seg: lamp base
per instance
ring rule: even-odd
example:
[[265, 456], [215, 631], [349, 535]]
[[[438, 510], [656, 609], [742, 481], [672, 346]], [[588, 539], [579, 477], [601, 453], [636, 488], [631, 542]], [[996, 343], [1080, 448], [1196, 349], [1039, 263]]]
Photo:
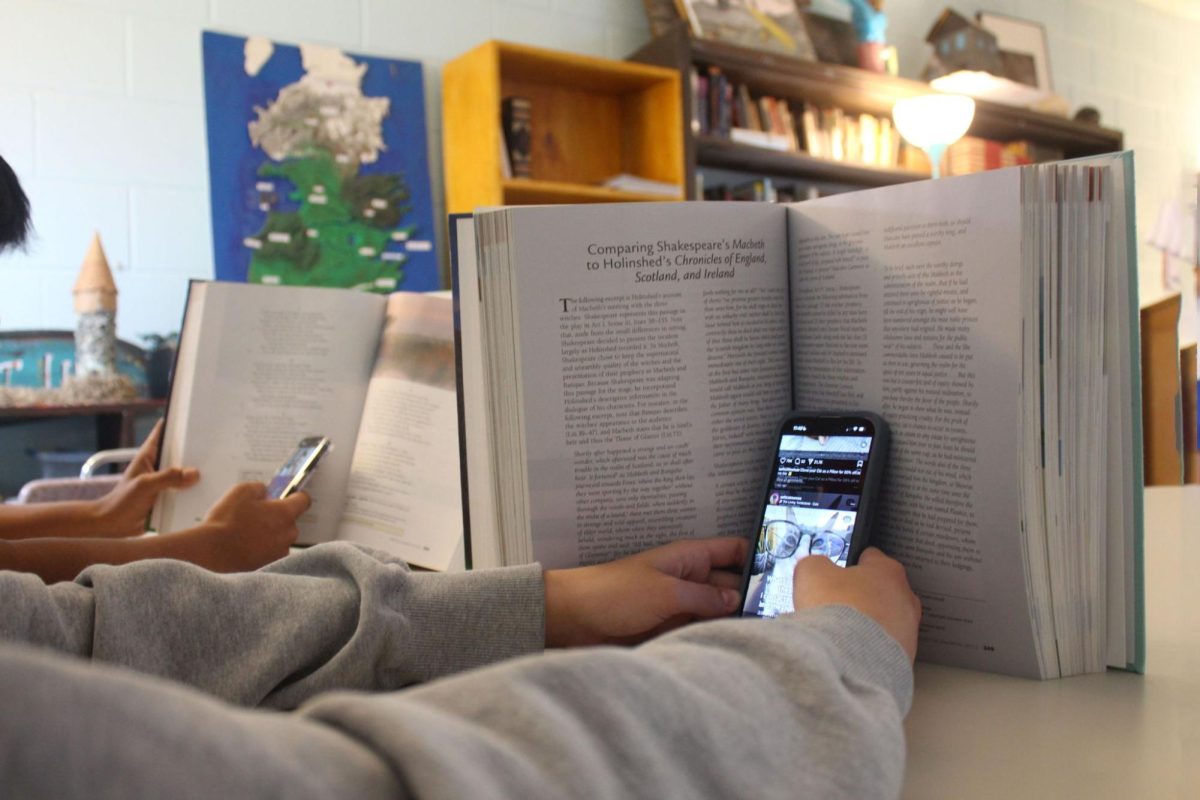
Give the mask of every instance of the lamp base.
[[945, 144], [932, 144], [922, 148], [928, 156], [931, 164], [931, 178], [934, 179], [941, 177], [941, 172], [940, 163], [947, 147]]

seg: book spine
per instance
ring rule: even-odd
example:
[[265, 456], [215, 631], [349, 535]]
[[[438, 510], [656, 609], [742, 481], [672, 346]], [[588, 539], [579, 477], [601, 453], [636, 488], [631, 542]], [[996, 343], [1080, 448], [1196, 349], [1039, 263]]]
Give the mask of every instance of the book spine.
[[782, 99], [778, 102], [790, 150], [794, 152], [800, 149], [799, 142], [799, 138], [794, 114], [788, 101]]
[[748, 86], [740, 83], [737, 90], [738, 96], [738, 107], [741, 114], [741, 127], [758, 131], [764, 130], [757, 111], [757, 106], [750, 93]]
[[709, 134], [721, 135], [720, 125], [723, 91], [722, 84], [724, 77], [720, 69], [711, 65], [708, 69], [708, 102]]
[[809, 155], [823, 158], [825, 154], [821, 139], [821, 133], [816, 109], [806, 103], [801, 112], [802, 124], [804, 135], [804, 148]]
[[502, 101], [502, 122], [505, 142], [508, 150], [513, 176], [517, 178], [528, 178], [532, 177], [531, 162], [532, 128], [531, 111], [531, 103], [528, 98], [514, 96], [506, 98]]
[[733, 85], [723, 73], [721, 79], [721, 85], [719, 125], [719, 132], [722, 137], [729, 138], [731, 129], [733, 125], [733, 111], [734, 89]]
[[700, 134], [708, 134], [711, 130], [710, 91], [710, 81], [707, 75], [699, 74], [695, 90], [694, 103], [694, 118], [698, 121]]

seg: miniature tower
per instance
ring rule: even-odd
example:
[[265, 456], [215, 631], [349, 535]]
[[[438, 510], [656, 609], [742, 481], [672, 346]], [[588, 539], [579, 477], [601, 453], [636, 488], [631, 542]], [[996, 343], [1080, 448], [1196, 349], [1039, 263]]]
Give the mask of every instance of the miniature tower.
[[76, 351], [75, 373], [77, 377], [93, 375], [110, 375], [116, 373], [116, 334], [115, 325], [117, 290], [97, 232], [95, 233], [83, 262], [73, 290], [77, 324], [75, 337]]

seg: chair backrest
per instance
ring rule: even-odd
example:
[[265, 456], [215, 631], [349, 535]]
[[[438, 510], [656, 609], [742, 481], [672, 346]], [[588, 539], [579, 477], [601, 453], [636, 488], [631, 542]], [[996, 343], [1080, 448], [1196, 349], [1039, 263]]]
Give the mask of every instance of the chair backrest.
[[5, 502], [13, 504], [19, 504], [87, 500], [102, 497], [114, 488], [120, 479], [120, 475], [95, 475], [96, 471], [105, 465], [126, 463], [133, 460], [138, 452], [137, 448], [118, 448], [96, 452], [85, 461], [81, 468], [79, 478], [64, 477], [32, 479], [22, 487], [17, 496]]
[[119, 475], [105, 475], [85, 479], [77, 478], [43, 478], [32, 480], [26, 483], [15, 498], [9, 499], [7, 503], [22, 504], [95, 499], [106, 494], [114, 488], [120, 479]]
[[96, 470], [103, 466], [111, 464], [121, 464], [130, 462], [135, 458], [138, 452], [138, 448], [116, 448], [96, 452], [85, 461], [80, 470], [80, 478], [86, 479], [95, 476]]

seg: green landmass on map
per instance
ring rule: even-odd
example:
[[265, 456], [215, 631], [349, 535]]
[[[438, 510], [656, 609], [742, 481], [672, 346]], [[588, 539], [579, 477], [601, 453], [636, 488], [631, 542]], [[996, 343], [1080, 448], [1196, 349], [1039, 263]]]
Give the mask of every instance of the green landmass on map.
[[288, 197], [300, 205], [296, 211], [269, 210], [263, 226], [253, 239], [259, 243], [251, 258], [248, 278], [249, 282], [354, 287], [387, 293], [402, 283], [405, 254], [395, 251], [388, 261], [381, 257], [390, 241], [407, 239], [414, 229], [397, 227], [410, 208], [410, 195], [402, 175], [384, 174], [361, 175], [338, 165], [328, 152], [312, 149], [307, 155], [263, 164], [256, 173], [262, 178], [284, 178], [295, 187]]

